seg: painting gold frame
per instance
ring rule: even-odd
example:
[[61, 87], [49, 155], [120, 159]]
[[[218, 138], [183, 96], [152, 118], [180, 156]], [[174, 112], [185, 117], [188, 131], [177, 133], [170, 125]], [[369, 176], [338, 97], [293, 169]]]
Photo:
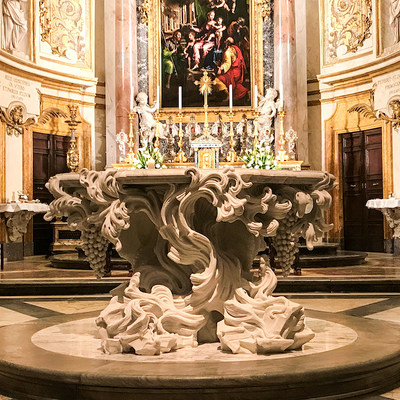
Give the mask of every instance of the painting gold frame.
[[[146, 0], [146, 11], [148, 11], [148, 51], [149, 85], [149, 96], [150, 102], [154, 102], [156, 99], [157, 86], [161, 86], [161, 31], [160, 0]], [[252, 86], [256, 85], [259, 89], [263, 88], [263, 18], [262, 13], [263, 1], [250, 0], [249, 5], [250, 29], [250, 38], [252, 39], [250, 45], [250, 63], [251, 67], [250, 75]], [[185, 123], [189, 120], [190, 115], [195, 115], [197, 120], [201, 121], [200, 114], [205, 113], [202, 107], [184, 107]], [[249, 111], [254, 110], [254, 96], [251, 96], [252, 105], [248, 106], [234, 107], [235, 119], [241, 118], [242, 114]], [[161, 119], [171, 116], [176, 117], [179, 111], [178, 108], [160, 108]], [[211, 123], [219, 112], [229, 111], [227, 106], [222, 107], [213, 107], [214, 113], [210, 113], [209, 118]]]

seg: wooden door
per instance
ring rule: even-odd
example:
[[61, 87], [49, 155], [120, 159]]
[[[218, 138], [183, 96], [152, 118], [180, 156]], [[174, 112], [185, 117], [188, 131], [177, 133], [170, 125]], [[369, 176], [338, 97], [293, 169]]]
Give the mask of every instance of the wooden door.
[[[69, 172], [66, 163], [66, 158], [69, 142], [69, 138], [64, 136], [46, 134], [35, 132], [33, 134], [33, 198], [38, 199], [42, 202], [49, 204], [54, 199], [45, 186], [50, 177], [58, 173]], [[33, 230], [34, 254], [48, 254], [50, 245], [53, 241], [53, 228], [51, 224], [43, 219], [43, 214], [33, 216]]]
[[383, 198], [382, 163], [382, 139], [381, 128], [371, 130], [342, 134], [343, 187], [344, 231], [344, 245], [346, 250], [354, 250], [376, 252], [384, 252], [384, 231], [383, 216], [379, 211], [367, 209], [365, 205], [369, 198]]

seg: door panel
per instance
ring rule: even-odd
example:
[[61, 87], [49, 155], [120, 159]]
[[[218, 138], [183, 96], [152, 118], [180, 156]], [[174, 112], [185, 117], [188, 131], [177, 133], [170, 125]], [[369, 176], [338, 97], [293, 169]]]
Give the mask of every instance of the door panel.
[[[49, 204], [54, 199], [45, 186], [50, 177], [58, 173], [67, 172], [68, 170], [66, 163], [66, 155], [69, 143], [69, 138], [64, 136], [52, 135], [35, 132], [33, 134], [33, 198], [38, 199], [42, 202]], [[38, 214], [33, 217], [33, 226], [34, 254], [48, 254], [50, 245], [53, 241], [53, 226], [48, 222], [43, 219], [43, 214]]]
[[379, 211], [366, 209], [365, 205], [368, 199], [375, 198], [382, 198], [383, 194], [382, 167], [382, 138], [380, 128], [366, 131], [356, 132], [342, 135], [343, 182], [344, 233], [345, 249], [351, 250], [383, 252], [384, 246], [383, 216]]

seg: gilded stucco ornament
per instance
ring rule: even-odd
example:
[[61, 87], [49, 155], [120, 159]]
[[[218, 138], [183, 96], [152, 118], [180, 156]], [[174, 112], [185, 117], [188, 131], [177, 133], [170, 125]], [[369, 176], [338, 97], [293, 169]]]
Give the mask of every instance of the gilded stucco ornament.
[[147, 25], [149, 21], [149, 16], [151, 12], [152, 4], [152, 0], [144, 0], [142, 5], [138, 7], [141, 14], [141, 23]]
[[330, 24], [328, 28], [328, 52], [330, 57], [334, 59], [345, 55], [349, 53], [356, 53], [360, 47], [362, 47], [366, 39], [371, 38], [372, 16], [372, 0], [357, 1], [349, 0], [329, 0], [329, 15]]
[[371, 90], [370, 95], [370, 103], [360, 103], [355, 105], [348, 110], [349, 113], [356, 112], [367, 118], [370, 118], [376, 120], [382, 120], [386, 122], [391, 123], [394, 130], [400, 133], [400, 99], [394, 99], [389, 102], [388, 106], [391, 110], [391, 116], [382, 111], [376, 111], [374, 105], [374, 90]]
[[268, 18], [271, 14], [272, 10], [271, 5], [271, 1], [269, 0], [257, 0], [256, 2], [259, 8], [261, 14], [263, 18], [264, 19]]
[[51, 118], [66, 117], [67, 115], [62, 111], [56, 108], [48, 108], [43, 111], [38, 118], [34, 117], [27, 117], [27, 113], [26, 108], [24, 104], [20, 102], [12, 102], [6, 110], [0, 109], [0, 121], [6, 124], [6, 133], [11, 136], [13, 135], [18, 136], [23, 134], [25, 129], [32, 125], [37, 123], [44, 124]]
[[88, 53], [90, 49], [87, 45], [88, 36], [87, 32], [88, 26], [87, 16], [90, 9], [87, 5], [87, 0], [41, 0], [39, 3], [39, 19], [41, 30], [41, 40], [50, 44], [52, 54], [72, 60], [84, 63], [88, 63]]

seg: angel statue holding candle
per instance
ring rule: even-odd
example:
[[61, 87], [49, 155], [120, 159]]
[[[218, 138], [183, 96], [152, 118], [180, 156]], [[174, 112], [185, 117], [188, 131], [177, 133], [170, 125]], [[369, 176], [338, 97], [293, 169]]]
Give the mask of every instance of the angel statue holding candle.
[[139, 127], [141, 143], [142, 147], [146, 147], [148, 144], [152, 144], [156, 133], [157, 125], [158, 123], [158, 132], [160, 138], [165, 138], [164, 133], [163, 125], [159, 123], [154, 119], [153, 115], [158, 109], [158, 103], [157, 101], [151, 106], [148, 105], [148, 97], [146, 93], [140, 92], [136, 97], [136, 101], [137, 105], [133, 109], [133, 111], [137, 112], [139, 116]]

